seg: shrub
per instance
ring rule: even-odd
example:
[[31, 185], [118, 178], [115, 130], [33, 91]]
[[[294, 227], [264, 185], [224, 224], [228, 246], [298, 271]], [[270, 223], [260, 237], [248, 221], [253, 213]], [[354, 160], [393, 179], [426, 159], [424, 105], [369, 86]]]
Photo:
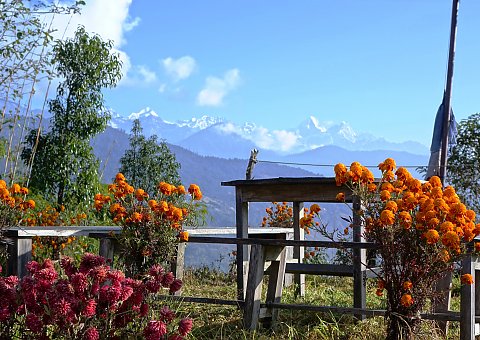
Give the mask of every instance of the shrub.
[[[189, 333], [192, 327], [192, 319], [183, 319], [175, 324], [176, 316], [166, 305], [157, 312], [149, 308], [153, 300], [152, 296], [162, 290], [174, 292], [181, 288], [182, 282], [174, 278], [173, 274], [165, 272], [161, 266], [155, 265], [140, 279], [126, 278], [122, 271], [114, 270], [106, 265], [104, 258], [87, 253], [83, 257], [79, 266], [75, 266], [71, 258], [63, 257], [60, 262], [61, 271], [57, 272], [51, 260], [46, 260], [42, 264], [32, 261], [27, 264], [28, 275], [21, 280], [14, 276], [0, 278], [0, 334], [8, 338], [22, 334], [22, 338], [51, 339], [121, 339], [143, 334], [146, 339], [158, 339], [168, 335], [174, 339], [181, 339]], [[152, 315], [157, 319], [151, 320]]]

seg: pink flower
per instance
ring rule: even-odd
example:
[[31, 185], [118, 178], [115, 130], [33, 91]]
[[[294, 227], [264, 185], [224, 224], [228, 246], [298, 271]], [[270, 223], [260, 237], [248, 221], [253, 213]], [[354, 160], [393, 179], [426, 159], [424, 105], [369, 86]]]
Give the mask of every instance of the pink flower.
[[30, 261], [26, 264], [26, 268], [30, 275], [34, 275], [40, 268], [40, 266], [38, 262], [34, 261]]
[[156, 278], [161, 277], [159, 276], [163, 275], [164, 271], [163, 267], [160, 265], [153, 265], [149, 271], [149, 275], [150, 275]]
[[83, 339], [86, 340], [99, 340], [100, 338], [97, 328], [93, 327], [89, 327], [91, 328], [88, 328], [84, 335]]
[[85, 273], [96, 267], [101, 266], [105, 264], [105, 260], [103, 257], [95, 255], [90, 253], [86, 253], [82, 258], [79, 269], [80, 272]]
[[95, 315], [96, 313], [96, 308], [97, 304], [95, 300], [93, 299], [89, 299], [86, 303], [86, 304], [82, 312], [82, 316], [83, 315], [86, 317], [90, 317]]
[[69, 277], [76, 273], [77, 271], [77, 270], [74, 265], [72, 258], [68, 257], [69, 256], [65, 256], [61, 258], [60, 264], [61, 266], [64, 270], [68, 277]]
[[185, 318], [179, 321], [178, 331], [182, 336], [186, 336], [191, 330], [193, 326], [193, 320], [189, 318]]
[[172, 335], [167, 339], [170, 340], [183, 340], [184, 338], [183, 336], [176, 334]]
[[0, 307], [0, 322], [3, 322], [9, 319], [11, 315], [11, 312], [8, 307], [4, 306], [5, 307]]
[[183, 282], [179, 279], [175, 279], [170, 286], [170, 293], [174, 293], [180, 290], [183, 284]]
[[133, 288], [129, 286], [123, 285], [122, 288], [120, 299], [123, 301], [127, 300], [132, 294], [133, 292]]
[[111, 280], [113, 284], [121, 282], [125, 279], [125, 277], [124, 273], [118, 270], [112, 270], [108, 272], [107, 277], [107, 278]]
[[42, 323], [35, 314], [28, 314], [26, 317], [26, 325], [31, 331], [35, 333], [39, 333], [42, 329], [43, 327]]
[[75, 273], [70, 277], [71, 283], [76, 293], [84, 293], [84, 292], [88, 287], [88, 279], [86, 275], [82, 273]]
[[147, 290], [148, 291], [152, 293], [157, 293], [161, 287], [161, 283], [155, 280], [149, 280], [145, 283], [145, 287]]
[[164, 322], [169, 323], [175, 318], [175, 316], [174, 312], [170, 310], [168, 306], [163, 306], [161, 310], [160, 309], [160, 314], [161, 318]]
[[167, 333], [167, 329], [165, 324], [161, 321], [151, 320], [146, 327], [143, 332], [146, 340], [156, 340], [163, 336]]
[[140, 308], [139, 312], [141, 317], [143, 317], [147, 315], [148, 313], [149, 307], [147, 303], [143, 303]]
[[172, 272], [169, 272], [165, 274], [162, 279], [162, 282], [161, 282], [164, 287], [166, 287], [170, 286], [173, 282], [175, 278]]

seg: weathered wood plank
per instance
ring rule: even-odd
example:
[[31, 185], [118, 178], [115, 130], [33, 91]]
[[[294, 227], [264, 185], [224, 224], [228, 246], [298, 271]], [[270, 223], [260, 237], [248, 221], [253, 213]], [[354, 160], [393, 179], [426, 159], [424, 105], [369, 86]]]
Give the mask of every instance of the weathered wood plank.
[[[245, 291], [248, 268], [249, 248], [247, 244], [241, 244], [237, 243], [237, 299], [241, 300], [245, 299]], [[248, 216], [249, 204], [243, 200], [242, 193], [240, 190], [236, 190], [236, 238], [248, 238]]]
[[[366, 249], [356, 248], [353, 251], [353, 268], [354, 290], [354, 299], [353, 304], [355, 308], [363, 309], [366, 308], [366, 263], [367, 259], [366, 254]], [[362, 204], [359, 196], [354, 196], [352, 204], [353, 214], [353, 241], [361, 243], [364, 242], [364, 229], [360, 212], [362, 208]], [[360, 314], [355, 314], [355, 317], [360, 320], [364, 319], [366, 315]]]
[[[283, 289], [283, 282], [285, 273], [286, 257], [286, 251], [285, 247], [267, 247], [267, 253], [269, 248], [273, 248], [275, 253], [280, 251], [280, 255], [276, 261], [272, 261], [271, 266], [270, 265], [271, 270], [266, 297], [266, 302], [269, 303], [269, 302], [280, 303], [282, 295]], [[268, 316], [263, 321], [264, 326], [267, 328], [275, 328], [276, 322], [278, 315], [278, 310], [272, 307], [268, 307], [266, 312]]]
[[324, 264], [317, 264], [295, 263], [286, 263], [286, 273], [301, 273], [311, 275], [321, 275], [338, 276], [353, 277], [353, 265], [346, 265]]
[[[176, 256], [172, 262], [171, 265], [171, 269], [174, 275], [177, 279], [183, 280], [184, 274], [185, 251], [186, 247], [186, 243], [182, 242], [181, 242], [177, 244], [177, 252]], [[173, 295], [180, 296], [182, 292], [182, 290], [181, 289], [174, 293], [173, 294]]]
[[253, 330], [256, 329], [259, 321], [260, 308], [262, 292], [262, 284], [264, 273], [265, 258], [264, 257], [264, 247], [261, 245], [252, 245], [251, 248], [249, 268], [244, 310], [243, 321], [245, 329]]
[[99, 241], [99, 255], [105, 258], [106, 259], [111, 261], [111, 265], [113, 265], [115, 246], [115, 240], [110, 238], [101, 238]]
[[[460, 323], [460, 340], [474, 340], [475, 336], [475, 283], [471, 284], [473, 285], [463, 284], [461, 287], [461, 291], [460, 314], [461, 318]], [[462, 269], [461, 274], [467, 274], [474, 275], [474, 267], [471, 254], [467, 254], [462, 260]]]
[[244, 201], [255, 202], [271, 202], [275, 201], [302, 202], [336, 202], [336, 194], [341, 190], [346, 192], [346, 199], [349, 203], [351, 199], [351, 191], [345, 187], [340, 188], [336, 186], [335, 179], [327, 177], [281, 178], [245, 180], [239, 180], [220, 183], [223, 186], [234, 186], [238, 189], [239, 187], [243, 192]]
[[26, 267], [25, 267], [28, 262], [32, 260], [32, 256], [31, 252], [32, 246], [32, 239], [29, 238], [25, 239], [13, 239], [7, 240], [8, 257], [7, 270], [7, 275], [15, 275], [21, 277], [25, 276], [27, 273]]
[[[293, 218], [294, 240], [299, 241], [304, 239], [304, 230], [300, 226], [300, 219], [305, 215], [304, 208], [304, 203], [296, 201], [297, 202], [293, 202]], [[296, 285], [295, 296], [305, 297], [305, 275], [301, 273], [294, 273], [294, 284]], [[299, 245], [293, 247], [293, 257], [299, 265], [303, 262], [304, 254], [304, 247]]]

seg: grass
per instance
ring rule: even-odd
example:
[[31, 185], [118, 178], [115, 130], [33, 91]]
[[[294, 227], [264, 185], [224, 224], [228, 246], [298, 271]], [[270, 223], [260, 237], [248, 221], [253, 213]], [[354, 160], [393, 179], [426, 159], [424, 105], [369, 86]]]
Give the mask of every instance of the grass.
[[[237, 307], [217, 305], [180, 302], [176, 302], [174, 306], [182, 316], [188, 316], [194, 318], [194, 328], [189, 338], [198, 339], [296, 339], [318, 340], [337, 339], [353, 340], [360, 339], [371, 340], [384, 339], [386, 326], [383, 317], [377, 317], [369, 318], [363, 321], [357, 321], [349, 314], [318, 313], [305, 311], [281, 310], [275, 330], [266, 329], [261, 327], [254, 331], [247, 331], [242, 328], [242, 313]], [[353, 299], [352, 278], [311, 276], [306, 277], [306, 293], [304, 298], [296, 298], [293, 286], [285, 288], [281, 302], [288, 303], [351, 307]], [[236, 296], [235, 282], [232, 277], [218, 271], [211, 271], [204, 268], [198, 271], [187, 270], [184, 281], [183, 295], [188, 296], [218, 298], [235, 300]], [[367, 307], [375, 309], [385, 309], [385, 300], [375, 295], [375, 282], [368, 280], [367, 285]], [[427, 320], [422, 323], [420, 339], [442, 339], [439, 330], [435, 328], [435, 323]], [[448, 339], [459, 339], [459, 324], [451, 321], [449, 329]], [[456, 293], [459, 280], [455, 280], [452, 304], [452, 310], [458, 310], [459, 302], [459, 297]]]

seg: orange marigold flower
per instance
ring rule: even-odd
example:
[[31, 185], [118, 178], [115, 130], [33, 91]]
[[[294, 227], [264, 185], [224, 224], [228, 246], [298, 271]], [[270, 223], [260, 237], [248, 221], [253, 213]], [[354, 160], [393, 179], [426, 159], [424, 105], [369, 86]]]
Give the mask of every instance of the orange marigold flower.
[[429, 229], [428, 231], [423, 234], [428, 244], [433, 244], [437, 243], [440, 237], [438, 232], [434, 229]]
[[315, 214], [320, 212], [321, 209], [319, 205], [318, 204], [314, 204], [312, 205], [311, 205], [310, 209], [311, 213]]
[[151, 199], [151, 200], [148, 201], [148, 205], [151, 209], [155, 210], [155, 208], [156, 208], [158, 204], [156, 200]]
[[376, 191], [377, 187], [374, 183], [369, 183], [371, 184], [368, 184], [367, 188], [368, 192], [371, 192], [372, 193]]
[[383, 279], [379, 279], [377, 282], [377, 287], [382, 290], [385, 288], [385, 281]]
[[467, 210], [465, 214], [467, 218], [471, 221], [475, 221], [476, 215], [475, 211], [471, 210]]
[[385, 204], [385, 209], [388, 210], [392, 211], [393, 213], [397, 213], [398, 209], [398, 207], [395, 201], [387, 201], [386, 206]]
[[383, 290], [381, 289], [377, 289], [375, 294], [380, 297], [383, 296]]
[[199, 200], [202, 199], [202, 193], [200, 190], [199, 186], [195, 184], [191, 184], [189, 187], [188, 192], [193, 196], [191, 197], [195, 200]]
[[391, 171], [395, 170], [396, 166], [396, 165], [395, 161], [391, 158], [388, 158], [383, 161], [385, 162], [380, 163], [378, 166], [381, 171]]
[[437, 176], [433, 176], [429, 179], [429, 183], [434, 187], [442, 187], [442, 183], [440, 178]]
[[143, 201], [146, 197], [147, 199], [148, 195], [143, 189], [139, 188], [135, 190], [135, 196], [138, 201]]
[[474, 283], [474, 282], [473, 278], [471, 274], [463, 274], [461, 277], [461, 283], [464, 284], [470, 285]]
[[450, 255], [448, 251], [444, 249], [440, 252], [439, 256], [440, 258], [443, 262], [448, 262], [450, 259]]
[[21, 190], [21, 188], [19, 184], [15, 183], [16, 184], [13, 184], [10, 190], [11, 194], [19, 194]]
[[28, 188], [24, 187], [21, 187], [20, 192], [20, 194], [25, 195], [27, 195], [29, 191]]
[[443, 194], [444, 197], [450, 198], [457, 197], [457, 195], [454, 188], [452, 186], [448, 186], [444, 189]]
[[186, 190], [184, 186], [183, 185], [179, 185], [176, 189], [175, 192], [180, 195], [184, 195], [186, 194]]
[[383, 210], [380, 215], [380, 220], [382, 224], [382, 225], [386, 226], [393, 225], [395, 220], [395, 215], [392, 211], [388, 210]]
[[427, 222], [427, 226], [432, 229], [437, 227], [438, 226], [440, 222], [438, 218], [434, 217], [432, 218], [430, 218]]
[[449, 221], [444, 221], [440, 226], [440, 231], [444, 234], [450, 231], [453, 231], [455, 227], [453, 223]]
[[408, 189], [409, 190], [414, 193], [417, 193], [422, 192], [422, 184], [419, 180], [412, 177], [408, 179], [407, 178], [406, 183], [405, 183]]
[[399, 221], [400, 221], [400, 225], [405, 229], [409, 229], [411, 227], [412, 223], [412, 217], [409, 212], [405, 211], [401, 211], [398, 215]]
[[441, 187], [433, 187], [430, 193], [430, 197], [435, 199], [438, 198], [442, 198], [443, 196], [443, 191]]
[[391, 194], [390, 191], [386, 190], [382, 190], [380, 193], [380, 198], [382, 201], [386, 201], [390, 199], [391, 198]]
[[181, 231], [179, 234], [179, 240], [182, 242], [188, 242], [189, 234], [187, 231]]
[[474, 247], [475, 247], [475, 251], [478, 252], [480, 251], [480, 242], [475, 242]]
[[411, 175], [409, 171], [405, 168], [404, 167], [400, 167], [396, 172], [397, 179], [404, 182], [406, 180], [411, 177]]
[[374, 176], [372, 172], [367, 168], [363, 166], [362, 167], [361, 181], [364, 183], [372, 183], [374, 180]]
[[432, 190], [433, 186], [428, 182], [426, 182], [422, 184], [422, 192], [424, 193], [428, 193]]
[[123, 174], [121, 173], [117, 173], [115, 179], [116, 182], [120, 182], [125, 181], [125, 178]]
[[34, 209], [36, 205], [35, 201], [31, 199], [28, 200], [24, 203], [27, 203], [29, 208], [32, 209]]
[[413, 286], [412, 282], [410, 281], [405, 281], [402, 286], [404, 290], [410, 290]]
[[7, 187], [7, 185], [5, 181], [4, 180], [0, 180], [0, 188], [2, 188], [6, 189]]
[[466, 210], [466, 206], [462, 203], [459, 202], [454, 204], [450, 207], [450, 213], [455, 216], [462, 215], [466, 214], [467, 208]]
[[178, 221], [182, 220], [183, 216], [183, 214], [182, 209], [174, 207], [172, 212], [173, 220]]
[[395, 190], [394, 186], [390, 183], [388, 182], [384, 182], [383, 184], [382, 182], [381, 189], [382, 191], [385, 190], [389, 191], [390, 193], [394, 191]]
[[345, 200], [345, 194], [342, 192], [338, 193], [336, 196], [336, 200], [340, 202], [346, 201]]
[[164, 182], [160, 182], [158, 186], [158, 188], [162, 194], [166, 195], [167, 196], [171, 195], [174, 192], [172, 191], [176, 188], [174, 186], [168, 183]]
[[405, 307], [411, 307], [409, 306], [413, 305], [414, 301], [411, 295], [409, 294], [403, 294], [400, 301], [401, 305]]
[[394, 180], [395, 176], [395, 175], [392, 170], [391, 172], [389, 169], [389, 171], [385, 171], [382, 176], [385, 181], [390, 181]]
[[341, 163], [339, 163], [335, 165], [334, 169], [335, 175], [336, 185], [339, 186], [345, 183], [347, 179], [346, 177], [347, 169], [345, 165]]
[[458, 249], [460, 241], [458, 234], [454, 231], [453, 230], [451, 231], [447, 231], [442, 237], [442, 242], [447, 248], [455, 250]]

